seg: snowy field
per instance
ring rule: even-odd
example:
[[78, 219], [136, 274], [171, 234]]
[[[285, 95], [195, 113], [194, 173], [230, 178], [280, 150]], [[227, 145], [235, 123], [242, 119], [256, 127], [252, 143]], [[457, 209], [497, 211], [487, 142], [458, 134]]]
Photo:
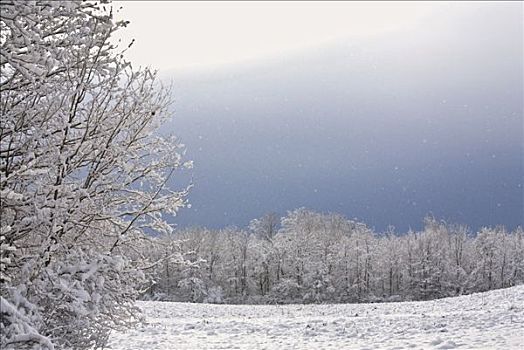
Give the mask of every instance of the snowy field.
[[434, 301], [372, 304], [299, 305], [273, 306], [220, 305], [156, 302], [140, 302], [139, 306], [143, 309], [147, 317], [147, 323], [132, 331], [113, 334], [110, 341], [109, 349], [283, 349], [455, 349], [524, 349], [524, 285], [512, 288]]

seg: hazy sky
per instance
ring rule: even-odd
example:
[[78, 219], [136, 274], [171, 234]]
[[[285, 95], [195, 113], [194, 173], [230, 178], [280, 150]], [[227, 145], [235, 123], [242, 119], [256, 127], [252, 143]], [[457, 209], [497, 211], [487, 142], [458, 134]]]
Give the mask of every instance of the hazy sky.
[[[487, 225], [504, 224], [511, 228], [524, 224], [523, 16], [521, 2], [496, 2], [346, 3], [233, 3], [125, 2], [121, 15], [131, 21], [125, 40], [137, 39], [128, 56], [132, 63], [160, 68], [161, 77], [174, 80], [174, 120], [162, 128], [162, 132], [174, 132], [187, 146], [187, 157], [196, 163], [192, 175], [195, 185], [190, 194], [191, 209], [183, 209], [175, 221], [180, 226], [201, 225], [218, 228], [230, 225], [244, 226], [252, 219], [273, 211], [283, 215], [289, 210], [304, 206], [322, 212], [337, 212], [363, 221], [380, 231], [391, 224], [401, 231], [420, 227], [423, 217], [429, 213], [449, 221], [470, 225], [474, 229]], [[171, 185], [181, 187], [188, 181], [178, 175]]]
[[127, 56], [134, 63], [140, 65], [150, 65], [161, 70], [172, 69], [197, 68], [287, 54], [293, 51], [339, 41], [348, 38], [367, 37], [379, 35], [389, 31], [413, 27], [437, 9], [455, 6], [451, 3], [439, 2], [294, 2], [224, 2], [116, 1], [115, 5], [122, 8], [116, 18], [130, 20], [130, 25], [118, 37], [129, 43], [133, 38], [137, 40]]

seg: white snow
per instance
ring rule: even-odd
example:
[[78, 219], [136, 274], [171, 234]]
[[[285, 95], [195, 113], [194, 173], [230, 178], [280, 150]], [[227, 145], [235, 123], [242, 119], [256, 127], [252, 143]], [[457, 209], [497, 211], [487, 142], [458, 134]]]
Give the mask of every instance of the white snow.
[[248, 305], [219, 305], [164, 302], [138, 302], [147, 317], [147, 323], [125, 333], [113, 333], [110, 340], [109, 349], [309, 349], [485, 349], [524, 349], [524, 285], [515, 287], [470, 295], [423, 302], [412, 302], [365, 304], [285, 305], [258, 306]]

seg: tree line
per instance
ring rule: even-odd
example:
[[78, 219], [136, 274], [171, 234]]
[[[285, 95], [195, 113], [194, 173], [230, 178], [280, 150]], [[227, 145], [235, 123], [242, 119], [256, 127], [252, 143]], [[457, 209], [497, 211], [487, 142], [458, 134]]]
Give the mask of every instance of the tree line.
[[511, 232], [502, 227], [484, 228], [474, 234], [465, 226], [445, 223], [432, 217], [425, 218], [423, 230], [398, 234], [391, 228], [383, 233], [376, 233], [363, 223], [348, 219], [338, 214], [322, 214], [302, 208], [290, 212], [280, 220], [273, 213], [252, 221], [247, 229], [228, 228], [217, 230], [194, 228], [179, 230], [173, 234], [155, 238], [160, 244], [150, 251], [150, 259], [162, 262], [149, 272], [150, 284], [144, 297], [160, 300], [221, 303], [327, 303], [425, 300], [513, 286], [524, 282], [524, 233], [521, 227]]

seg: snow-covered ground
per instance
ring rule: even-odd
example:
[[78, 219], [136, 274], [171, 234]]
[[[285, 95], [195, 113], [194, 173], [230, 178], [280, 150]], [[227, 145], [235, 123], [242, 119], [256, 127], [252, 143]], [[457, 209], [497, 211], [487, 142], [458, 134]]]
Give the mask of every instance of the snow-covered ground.
[[472, 349], [524, 349], [524, 285], [512, 288], [434, 301], [372, 304], [291, 305], [279, 306], [220, 305], [156, 302], [140, 302], [139, 306], [143, 309], [147, 317], [147, 323], [129, 332], [112, 334], [109, 349], [282, 349], [451, 349], [455, 348]]

